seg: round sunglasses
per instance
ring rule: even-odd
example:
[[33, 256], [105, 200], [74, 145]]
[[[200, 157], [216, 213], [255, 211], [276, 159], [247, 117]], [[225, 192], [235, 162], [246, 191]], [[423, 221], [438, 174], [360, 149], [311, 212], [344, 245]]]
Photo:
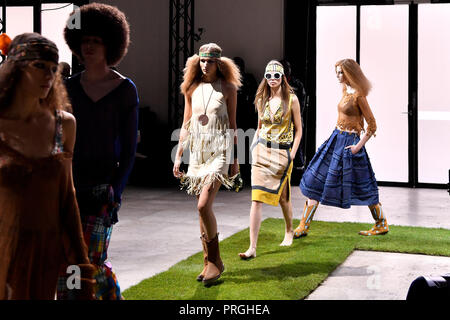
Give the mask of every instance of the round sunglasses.
[[266, 73], [264, 77], [268, 80], [272, 79], [272, 77], [275, 79], [280, 79], [282, 76], [282, 74], [278, 72], [271, 73], [267, 72], [269, 73]]

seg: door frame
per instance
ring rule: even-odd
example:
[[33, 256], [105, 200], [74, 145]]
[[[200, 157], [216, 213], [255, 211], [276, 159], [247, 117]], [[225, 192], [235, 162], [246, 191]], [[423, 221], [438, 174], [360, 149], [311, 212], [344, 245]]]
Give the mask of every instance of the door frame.
[[[419, 165], [418, 160], [418, 101], [417, 97], [418, 87], [418, 4], [432, 3], [430, 1], [417, 0], [413, 1], [390, 1], [358, 0], [354, 1], [310, 0], [305, 1], [285, 0], [285, 58], [298, 68], [293, 68], [293, 73], [303, 81], [308, 98], [307, 111], [304, 119], [305, 124], [304, 137], [309, 142], [305, 149], [307, 164], [315, 154], [316, 136], [315, 132], [316, 122], [316, 38], [317, 6], [356, 6], [356, 61], [360, 63], [360, 22], [361, 17], [360, 12], [361, 6], [372, 5], [408, 5], [408, 126], [408, 182], [377, 181], [380, 186], [394, 186], [398, 187], [446, 189], [449, 184], [427, 183], [418, 182]], [[439, 1], [435, 0], [433, 3], [450, 3], [450, 0]], [[299, 44], [299, 39], [306, 42]]]

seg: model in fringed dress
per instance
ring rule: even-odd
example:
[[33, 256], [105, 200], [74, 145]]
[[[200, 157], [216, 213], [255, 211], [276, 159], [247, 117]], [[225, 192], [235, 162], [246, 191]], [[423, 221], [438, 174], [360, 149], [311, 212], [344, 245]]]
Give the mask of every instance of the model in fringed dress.
[[[174, 177], [181, 178], [182, 185], [188, 193], [197, 197], [198, 201], [197, 205], [200, 218], [200, 228], [204, 257], [204, 267], [202, 272], [198, 275], [197, 280], [209, 285], [219, 278], [224, 270], [224, 266], [220, 256], [216, 217], [212, 209], [214, 199], [221, 185], [231, 188], [239, 170], [237, 154], [231, 155], [232, 143], [237, 144], [236, 127], [236, 113], [237, 89], [241, 86], [239, 70], [232, 60], [221, 56], [222, 49], [217, 45], [212, 43], [203, 45], [199, 50], [199, 55], [195, 54], [187, 60], [181, 90], [185, 97], [185, 106], [184, 117], [179, 144], [173, 170]], [[187, 173], [180, 172], [181, 157], [185, 149], [189, 149], [190, 153], [189, 167]]]

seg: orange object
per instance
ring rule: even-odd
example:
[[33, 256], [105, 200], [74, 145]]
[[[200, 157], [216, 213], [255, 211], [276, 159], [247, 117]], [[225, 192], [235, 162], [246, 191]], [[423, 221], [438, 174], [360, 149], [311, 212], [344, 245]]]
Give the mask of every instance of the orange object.
[[1, 33], [3, 34], [0, 34], [0, 50], [3, 55], [7, 55], [8, 54], [8, 50], [11, 42], [11, 38], [5, 33]]

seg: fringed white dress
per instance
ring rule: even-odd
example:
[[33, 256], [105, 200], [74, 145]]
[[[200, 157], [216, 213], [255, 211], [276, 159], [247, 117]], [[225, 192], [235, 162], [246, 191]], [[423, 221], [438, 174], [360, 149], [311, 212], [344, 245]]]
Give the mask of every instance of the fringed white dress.
[[[183, 177], [181, 181], [183, 188], [185, 188], [188, 194], [195, 195], [199, 195], [204, 187], [218, 180], [227, 188], [231, 188], [233, 184], [228, 175], [228, 171], [231, 155], [231, 137], [229, 125], [229, 120], [226, 101], [222, 92], [221, 83], [221, 79], [213, 83], [200, 83], [194, 91], [192, 95], [192, 116], [188, 124], [188, 137], [183, 143], [184, 149], [189, 148], [190, 154], [188, 171]], [[208, 119], [206, 124], [201, 121], [206, 113]]]

